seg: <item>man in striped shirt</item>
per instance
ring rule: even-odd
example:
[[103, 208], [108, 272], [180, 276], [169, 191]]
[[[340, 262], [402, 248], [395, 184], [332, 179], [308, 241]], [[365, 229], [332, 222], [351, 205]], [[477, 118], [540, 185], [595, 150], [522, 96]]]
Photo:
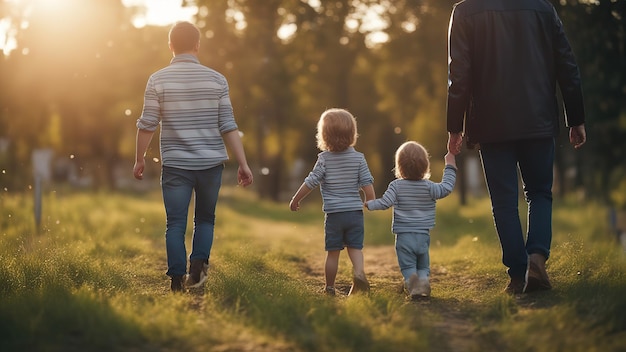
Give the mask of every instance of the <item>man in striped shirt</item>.
[[[133, 172], [136, 179], [142, 179], [145, 165], [145, 154], [155, 131], [160, 124], [160, 147], [162, 166], [161, 183], [166, 216], [166, 247], [168, 266], [167, 275], [171, 277], [171, 291], [182, 291], [184, 287], [199, 287], [206, 281], [210, 252], [213, 241], [215, 211], [224, 163], [228, 160], [227, 147], [238, 162], [238, 183], [244, 187], [253, 183], [253, 177], [247, 162], [230, 100], [228, 83], [224, 76], [216, 71], [200, 64], [198, 58], [200, 33], [196, 26], [188, 22], [177, 22], [169, 32], [169, 46], [174, 56], [168, 66], [151, 75], [146, 85], [142, 115], [137, 121], [136, 158]], [[194, 228], [189, 270], [187, 275], [187, 253], [185, 245], [185, 237], [188, 209], [193, 192], [195, 195]]]

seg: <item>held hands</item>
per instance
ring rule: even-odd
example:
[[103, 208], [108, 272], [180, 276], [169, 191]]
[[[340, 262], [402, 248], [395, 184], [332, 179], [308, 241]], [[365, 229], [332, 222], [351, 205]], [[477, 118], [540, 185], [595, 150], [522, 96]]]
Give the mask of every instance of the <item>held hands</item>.
[[448, 135], [448, 143], [447, 148], [448, 152], [454, 155], [456, 155], [460, 154], [463, 140], [463, 133], [461, 132], [455, 133], [449, 132]]

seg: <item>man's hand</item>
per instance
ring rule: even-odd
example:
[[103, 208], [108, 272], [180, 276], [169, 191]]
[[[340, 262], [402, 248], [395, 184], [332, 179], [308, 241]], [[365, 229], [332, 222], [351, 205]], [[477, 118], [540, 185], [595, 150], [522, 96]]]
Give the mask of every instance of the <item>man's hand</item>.
[[250, 168], [246, 165], [243, 166], [239, 166], [238, 171], [238, 185], [245, 187], [250, 186], [253, 182], [253, 176]]
[[582, 125], [570, 127], [569, 134], [570, 143], [574, 146], [575, 149], [579, 149], [586, 141], [586, 131], [583, 123]]
[[463, 134], [462, 132], [454, 133], [449, 132], [448, 135], [448, 143], [447, 148], [448, 152], [454, 155], [456, 155], [460, 154], [463, 140]]

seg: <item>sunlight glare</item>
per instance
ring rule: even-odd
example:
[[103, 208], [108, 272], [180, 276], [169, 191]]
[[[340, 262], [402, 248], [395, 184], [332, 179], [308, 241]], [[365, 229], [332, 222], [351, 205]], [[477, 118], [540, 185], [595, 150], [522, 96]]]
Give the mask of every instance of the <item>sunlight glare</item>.
[[296, 33], [297, 29], [297, 25], [294, 23], [290, 23], [288, 24], [284, 24], [279, 28], [277, 32], [277, 36], [282, 40], [287, 40], [289, 39]]
[[197, 14], [198, 8], [194, 6], [190, 7], [182, 7], [180, 1], [162, 0], [122, 0], [122, 4], [127, 7], [145, 7], [145, 11], [134, 16], [132, 21], [134, 26], [137, 28], [141, 28], [147, 25], [163, 26], [167, 26], [179, 21], [192, 21], [193, 17]]
[[[29, 3], [30, 7], [26, 8], [25, 11], [27, 14], [34, 9], [41, 12], [45, 13], [51, 17], [55, 17], [64, 16], [62, 17], [78, 15], [80, 14], [76, 13], [72, 1], [65, 0], [61, 1], [57, 0], [34, 0]], [[16, 5], [21, 1], [15, 1]]]
[[307, 2], [312, 8], [317, 9], [321, 7], [321, 3], [320, 0], [308, 0]]
[[374, 47], [380, 44], [385, 43], [389, 40], [389, 36], [386, 32], [380, 31], [375, 31], [377, 32], [372, 32], [367, 34], [365, 39], [367, 48], [371, 48]]
[[14, 38], [9, 31], [11, 31], [10, 26], [11, 22], [9, 18], [0, 19], [0, 50], [3, 50], [4, 55], [8, 55], [12, 50], [16, 48], [16, 43]]

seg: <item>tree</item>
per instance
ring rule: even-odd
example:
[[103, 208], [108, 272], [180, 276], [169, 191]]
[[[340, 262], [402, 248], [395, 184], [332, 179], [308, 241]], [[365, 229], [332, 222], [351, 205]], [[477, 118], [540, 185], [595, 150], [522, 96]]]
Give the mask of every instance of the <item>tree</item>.
[[626, 2], [609, 0], [589, 1], [570, 1], [564, 2], [554, 2], [564, 25], [580, 66], [583, 83], [586, 110], [588, 119], [586, 125], [588, 136], [588, 145], [583, 148], [582, 153], [572, 153], [571, 148], [563, 148], [564, 158], [572, 161], [577, 171], [574, 181], [574, 186], [586, 188], [590, 193], [605, 199], [613, 192], [626, 189], [626, 167], [622, 161], [626, 158], [626, 146], [623, 142], [626, 138], [626, 78]]
[[[380, 194], [392, 178], [394, 150], [408, 138], [424, 143], [432, 156], [434, 178], [438, 177], [440, 158], [445, 152], [446, 138], [445, 122], [447, 25], [454, 0], [375, 0], [197, 0], [189, 1], [200, 8], [195, 22], [201, 30], [201, 62], [225, 74], [230, 84], [232, 102], [250, 161], [260, 173], [256, 179], [261, 197], [277, 200], [293, 191], [292, 179], [302, 180], [317, 155], [314, 138], [316, 122], [324, 109], [334, 107], [348, 108], [358, 119], [360, 137], [356, 147], [365, 153]], [[3, 185], [27, 184], [32, 149], [51, 146], [63, 158], [73, 154], [80, 167], [98, 177], [100, 187], [112, 186], [114, 165], [121, 161], [133, 164], [135, 123], [141, 109], [143, 91], [148, 75], [170, 62], [166, 28], [156, 27], [134, 28], [129, 21], [134, 9], [125, 8], [120, 1], [100, 0], [22, 0], [18, 2], [0, 2], [0, 18], [10, 17], [19, 46], [7, 57], [0, 57], [0, 137], [11, 138], [10, 151], [0, 158], [0, 167], [10, 172], [0, 178]], [[620, 161], [624, 159], [626, 130], [626, 64], [625, 1], [586, 1], [571, 0], [564, 2], [553, 1], [560, 14], [581, 67], [588, 117], [589, 145], [576, 153], [568, 147], [564, 128], [557, 150], [557, 173], [562, 179], [563, 191], [578, 186], [605, 197], [616, 184], [626, 190], [626, 168]], [[458, 182], [463, 193], [463, 153], [457, 162], [461, 165]], [[575, 179], [568, 179], [565, 170], [579, 170]], [[156, 146], [148, 155], [158, 157]], [[299, 171], [293, 166], [304, 165]]]
[[[152, 48], [139, 45], [149, 31], [140, 32], [131, 26], [128, 14], [120, 2], [104, 0], [67, 0], [52, 2], [31, 0], [18, 3], [31, 11], [22, 20], [29, 24], [17, 33], [18, 48], [6, 60], [7, 71], [6, 82], [11, 85], [7, 100], [3, 106], [11, 121], [4, 130], [11, 137], [16, 157], [24, 165], [30, 161], [30, 154], [33, 149], [45, 147], [53, 148], [58, 156], [65, 158], [72, 156], [82, 171], [95, 179], [95, 187], [113, 187], [115, 165], [129, 154], [124, 141], [129, 135], [129, 112], [140, 111], [141, 94], [147, 78], [146, 70], [154, 66], [152, 59], [158, 56]], [[163, 55], [167, 55], [166, 32], [159, 40], [163, 43]]]
[[[231, 84], [231, 95], [241, 126], [255, 131], [251, 154], [257, 161], [262, 172], [260, 195], [278, 200], [284, 187], [289, 167], [303, 150], [313, 150], [315, 122], [325, 107], [350, 107], [350, 80], [358, 55], [365, 50], [361, 32], [346, 30], [346, 19], [354, 10], [353, 1], [322, 1], [317, 9], [302, 1], [277, 0], [264, 2], [239, 0], [235, 1], [199, 1], [200, 15], [197, 22], [208, 38], [206, 57], [214, 56], [208, 62], [218, 69], [223, 68]], [[278, 31], [286, 24], [294, 25], [296, 29], [290, 38], [279, 38]], [[302, 144], [303, 139], [309, 143]], [[311, 156], [310, 152], [302, 153]]]

